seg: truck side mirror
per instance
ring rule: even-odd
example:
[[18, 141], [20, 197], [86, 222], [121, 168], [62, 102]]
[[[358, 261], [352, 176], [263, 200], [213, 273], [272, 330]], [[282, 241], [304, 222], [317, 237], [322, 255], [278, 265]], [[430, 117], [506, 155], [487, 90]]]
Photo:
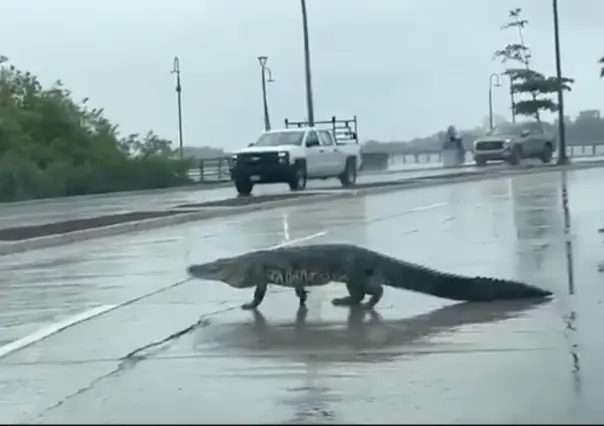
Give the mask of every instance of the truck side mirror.
[[526, 137], [530, 135], [530, 131], [525, 129], [526, 130], [522, 130], [521, 135], [522, 137]]
[[249, 147], [250, 147], [254, 145], [254, 142], [252, 142], [247, 145]]
[[308, 147], [312, 147], [320, 145], [318, 140], [307, 140], [306, 142], [306, 146]]

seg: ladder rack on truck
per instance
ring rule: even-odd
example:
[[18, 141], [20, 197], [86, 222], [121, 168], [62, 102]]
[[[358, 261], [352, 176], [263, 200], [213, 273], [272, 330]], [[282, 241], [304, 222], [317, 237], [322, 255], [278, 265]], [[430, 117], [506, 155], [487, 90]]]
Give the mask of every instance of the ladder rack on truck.
[[[321, 121], [315, 121], [315, 128], [324, 127], [322, 128], [329, 127], [334, 137], [336, 144], [340, 145], [352, 142], [358, 144], [357, 118], [356, 115], [351, 119], [337, 119], [334, 115], [331, 120]], [[289, 121], [287, 118], [284, 120], [285, 128], [299, 128], [308, 127], [309, 125], [308, 121]]]

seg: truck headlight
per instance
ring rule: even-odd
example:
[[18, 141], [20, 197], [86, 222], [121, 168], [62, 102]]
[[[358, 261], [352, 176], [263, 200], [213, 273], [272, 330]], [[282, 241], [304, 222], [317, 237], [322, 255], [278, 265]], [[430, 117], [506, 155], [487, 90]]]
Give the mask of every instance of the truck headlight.
[[284, 164], [289, 162], [289, 153], [287, 152], [278, 152], [279, 163], [280, 163]]
[[504, 139], [503, 146], [505, 148], [509, 148], [511, 146], [512, 140], [510, 139], [506, 139], [505, 141]]

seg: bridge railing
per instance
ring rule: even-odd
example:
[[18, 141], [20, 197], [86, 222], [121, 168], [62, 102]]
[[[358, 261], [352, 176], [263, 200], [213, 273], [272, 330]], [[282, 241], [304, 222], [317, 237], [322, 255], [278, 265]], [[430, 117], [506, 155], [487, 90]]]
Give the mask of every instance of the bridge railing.
[[[411, 168], [423, 165], [434, 164], [435, 166], [442, 163], [442, 153], [437, 151], [393, 152], [379, 152], [362, 152], [363, 162], [366, 169], [373, 170], [385, 170], [393, 166], [400, 169], [404, 169], [407, 164]], [[230, 161], [230, 157], [218, 157], [220, 158], [204, 159], [199, 160], [198, 167], [189, 170], [188, 175], [191, 180], [198, 183], [211, 183], [226, 182], [230, 181], [230, 172], [229, 167]], [[567, 147], [567, 155], [572, 158], [604, 156], [604, 144], [600, 143], [599, 144], [573, 145]], [[473, 159], [471, 152], [466, 152], [466, 161], [471, 162]], [[555, 159], [558, 154], [558, 150], [554, 154]]]
[[[395, 165], [399, 166], [407, 164], [411, 165], [425, 163], [442, 163], [442, 152], [417, 152], [415, 153], [391, 153], [388, 160], [388, 165]], [[568, 146], [566, 150], [568, 157], [575, 158], [585, 157], [604, 156], [604, 144], [595, 144], [593, 145], [578, 145]], [[473, 161], [473, 156], [471, 152], [466, 151], [466, 161], [469, 162]], [[557, 158], [559, 151], [553, 153], [553, 158]]]

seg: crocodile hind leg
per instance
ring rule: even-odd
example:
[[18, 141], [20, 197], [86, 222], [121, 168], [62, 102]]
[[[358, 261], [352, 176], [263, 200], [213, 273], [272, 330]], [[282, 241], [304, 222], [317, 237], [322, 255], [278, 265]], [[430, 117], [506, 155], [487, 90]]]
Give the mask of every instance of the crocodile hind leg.
[[370, 295], [369, 301], [362, 306], [368, 309], [373, 309], [377, 303], [381, 300], [384, 291], [383, 286], [383, 279], [379, 275], [374, 273], [371, 269], [366, 272], [369, 276], [366, 282], [365, 289], [366, 294]]
[[355, 281], [351, 281], [346, 283], [346, 287], [350, 295], [346, 296], [332, 299], [332, 304], [335, 306], [360, 306], [366, 292], [362, 291]]
[[333, 299], [331, 303], [335, 306], [346, 306], [353, 307], [361, 305], [366, 293], [365, 288], [366, 288], [370, 277], [369, 270], [357, 264], [358, 265], [353, 266], [351, 271], [345, 284], [349, 294], [348, 296]]
[[[380, 276], [376, 274], [372, 268], [368, 267], [364, 268], [356, 268], [350, 279], [346, 284], [350, 296], [333, 299], [331, 303], [335, 306], [361, 306], [368, 309], [372, 309], [381, 299], [383, 295], [383, 291], [382, 280]], [[366, 304], [361, 304], [365, 295], [369, 295], [370, 299]]]

